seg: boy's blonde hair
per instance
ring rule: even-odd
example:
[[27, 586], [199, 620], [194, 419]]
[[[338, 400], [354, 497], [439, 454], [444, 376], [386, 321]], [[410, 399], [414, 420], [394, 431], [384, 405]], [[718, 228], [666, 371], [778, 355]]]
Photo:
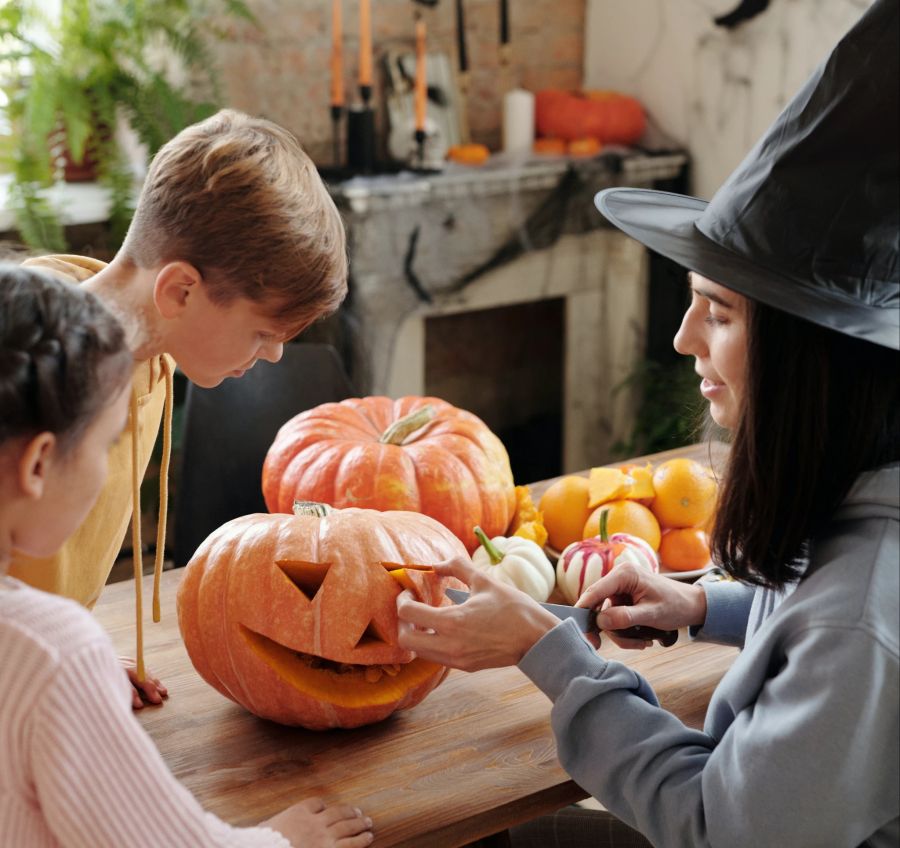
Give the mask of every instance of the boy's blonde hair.
[[159, 150], [152, 162], [122, 251], [125, 258], [142, 268], [153, 268], [170, 261], [188, 261], [202, 273], [210, 299], [224, 305], [241, 296], [258, 304], [261, 312], [282, 327], [287, 338], [338, 307], [347, 292], [347, 262], [345, 233], [341, 218], [315, 167], [294, 136], [277, 124], [232, 110], [225, 110], [182, 131]]

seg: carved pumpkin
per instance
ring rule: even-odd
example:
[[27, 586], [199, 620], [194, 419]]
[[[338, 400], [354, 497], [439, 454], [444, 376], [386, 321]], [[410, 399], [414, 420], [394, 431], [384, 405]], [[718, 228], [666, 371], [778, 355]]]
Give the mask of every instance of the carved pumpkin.
[[419, 659], [397, 645], [396, 597], [405, 586], [423, 601], [436, 606], [451, 603], [444, 596], [445, 587], [462, 585], [453, 578], [437, 576], [430, 565], [466, 552], [457, 538], [438, 522], [418, 513], [349, 509], [322, 515], [253, 514], [226, 523], [207, 538], [188, 564], [177, 595], [178, 624], [188, 653], [198, 673], [219, 692], [264, 719], [311, 728], [354, 727], [382, 720], [395, 711], [417, 705], [447, 675], [445, 667]]
[[538, 135], [556, 137], [571, 141], [578, 139], [593, 138], [604, 144], [634, 144], [643, 133], [646, 121], [644, 111], [639, 101], [626, 95], [610, 91], [589, 91], [585, 92], [550, 89], [537, 92], [535, 107], [536, 130]]
[[472, 528], [479, 524], [489, 536], [504, 534], [514, 513], [516, 501], [509, 459], [502, 442], [474, 415], [436, 398], [406, 397], [395, 401], [385, 397], [370, 397], [320, 405], [297, 415], [281, 428], [267, 454], [263, 470], [263, 493], [270, 512], [289, 512], [295, 499], [322, 502], [338, 508], [352, 507], [422, 512], [441, 522], [461, 539], [470, 553], [479, 545]]

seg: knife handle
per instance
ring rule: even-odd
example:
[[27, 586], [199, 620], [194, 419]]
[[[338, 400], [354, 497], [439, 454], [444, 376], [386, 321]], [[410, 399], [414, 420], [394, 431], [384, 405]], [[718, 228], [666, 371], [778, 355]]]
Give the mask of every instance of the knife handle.
[[625, 638], [649, 641], [658, 640], [663, 647], [668, 647], [675, 644], [678, 638], [678, 630], [672, 630], [667, 631], [653, 627], [637, 625], [622, 629], [610, 631], [620, 637]]

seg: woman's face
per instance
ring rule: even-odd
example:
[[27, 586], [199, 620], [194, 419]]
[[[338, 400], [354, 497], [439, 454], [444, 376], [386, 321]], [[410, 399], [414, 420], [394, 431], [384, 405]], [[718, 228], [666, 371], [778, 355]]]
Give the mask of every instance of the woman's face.
[[94, 504], [106, 480], [108, 468], [108, 454], [112, 445], [121, 434], [127, 421], [131, 382], [127, 381], [113, 400], [101, 409], [83, 433], [79, 441], [64, 455], [60, 455], [58, 444], [54, 443], [41, 454], [40, 461], [43, 465], [39, 470], [43, 483], [39, 496], [30, 497], [14, 529], [12, 543], [14, 548], [30, 556], [45, 557], [54, 554], [81, 524]]
[[689, 277], [691, 292], [691, 303], [683, 318], [681, 326], [673, 342], [678, 353], [695, 357], [695, 370], [702, 379], [699, 391], [710, 402], [710, 414], [716, 423], [727, 429], [734, 429], [740, 417], [744, 393], [747, 346], [747, 298], [695, 273], [691, 273]]

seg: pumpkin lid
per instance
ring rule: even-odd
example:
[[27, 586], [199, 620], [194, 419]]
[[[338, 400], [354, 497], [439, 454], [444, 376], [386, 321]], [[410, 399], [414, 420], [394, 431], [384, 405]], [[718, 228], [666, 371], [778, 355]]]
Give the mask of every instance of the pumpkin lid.
[[595, 196], [596, 206], [614, 225], [656, 252], [750, 298], [847, 335], [893, 349], [900, 349], [900, 184], [897, 151], [900, 146], [900, 106], [896, 36], [898, 12], [897, 0], [877, 0], [837, 45], [710, 201], [665, 192], [637, 189], [608, 189]]

